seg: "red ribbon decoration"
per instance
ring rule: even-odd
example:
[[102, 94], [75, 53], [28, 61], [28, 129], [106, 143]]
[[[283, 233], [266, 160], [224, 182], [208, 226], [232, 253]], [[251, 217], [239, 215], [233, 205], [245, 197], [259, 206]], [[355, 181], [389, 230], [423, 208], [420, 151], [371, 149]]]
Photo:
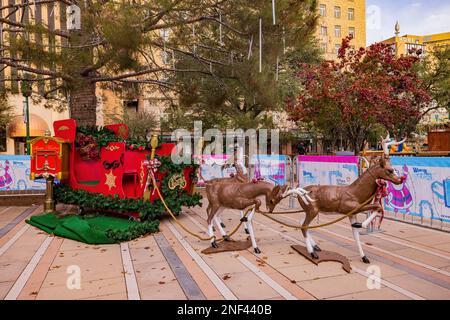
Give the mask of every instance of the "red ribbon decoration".
[[378, 226], [378, 230], [381, 226], [381, 224], [383, 220], [385, 212], [384, 213], [384, 208], [382, 203], [382, 199], [388, 195], [389, 193], [387, 189], [387, 182], [381, 179], [377, 179], [376, 182], [378, 187], [376, 193], [374, 203], [378, 203], [380, 205], [381, 209], [381, 214]]

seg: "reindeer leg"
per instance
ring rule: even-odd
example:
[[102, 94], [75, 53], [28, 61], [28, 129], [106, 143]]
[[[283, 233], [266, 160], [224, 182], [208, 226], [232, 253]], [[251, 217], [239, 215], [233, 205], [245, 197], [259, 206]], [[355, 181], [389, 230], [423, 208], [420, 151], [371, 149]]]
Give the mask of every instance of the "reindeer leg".
[[360, 237], [359, 228], [353, 227], [353, 224], [357, 221], [355, 216], [350, 216], [349, 218], [350, 222], [352, 225], [352, 230], [353, 236], [357, 244], [358, 250], [361, 258], [364, 263], [369, 264], [370, 262], [370, 261], [366, 256], [362, 248]]
[[362, 227], [366, 228], [372, 221], [372, 220], [376, 218], [376, 217], [379, 213], [380, 208], [379, 210], [379, 208], [373, 212], [366, 220], [362, 222]]
[[[213, 237], [214, 235], [213, 226], [213, 222], [214, 222], [216, 218], [215, 216], [220, 208], [218, 207], [211, 207], [210, 210], [207, 221], [208, 223], [208, 232], [210, 237]], [[211, 245], [213, 248], [217, 248], [218, 246], [216, 241], [215, 238], [213, 238], [209, 241], [211, 241]]]
[[[314, 242], [308, 232], [308, 229], [301, 229], [301, 231], [304, 237], [307, 250], [310, 254], [313, 259], [318, 259], [319, 257], [315, 251], [314, 250], [314, 245], [311, 243], [315, 243]], [[307, 227], [317, 214], [319, 210], [313, 209], [312, 210], [308, 210], [307, 209], [305, 218], [303, 222], [302, 227]]]
[[250, 236], [253, 248], [254, 248], [254, 252], [258, 254], [262, 252], [260, 250], [257, 246], [252, 223], [253, 216], [255, 212], [255, 207], [251, 212], [248, 217], [248, 224], [247, 224], [249, 231]]
[[229, 241], [229, 240], [226, 233], [222, 227], [221, 223], [220, 218], [219, 219], [216, 215], [214, 218], [214, 222], [215, 222], [220, 232], [220, 233], [224, 239], [225, 241]]
[[[368, 219], [367, 219], [362, 223], [358, 223], [356, 219], [354, 221], [352, 224], [352, 227], [355, 228], [362, 228], [362, 227], [366, 228], [369, 223], [376, 217], [378, 213], [376, 212], [375, 212], [371, 214]], [[359, 211], [355, 212], [355, 214], [360, 212], [376, 210], [376, 211], [380, 210], [380, 208], [378, 204], [370, 204], [361, 208]]]
[[[248, 226], [247, 224], [248, 218], [246, 222], [245, 220], [243, 223], [245, 228], [245, 233], [248, 234], [249, 234]], [[243, 210], [240, 210], [240, 219], [242, 220], [244, 216]]]
[[314, 239], [313, 239], [309, 230], [306, 230], [307, 236], [308, 237], [311, 244], [314, 250], [315, 251], [316, 251], [320, 252], [321, 250], [319, 246], [315, 243]]

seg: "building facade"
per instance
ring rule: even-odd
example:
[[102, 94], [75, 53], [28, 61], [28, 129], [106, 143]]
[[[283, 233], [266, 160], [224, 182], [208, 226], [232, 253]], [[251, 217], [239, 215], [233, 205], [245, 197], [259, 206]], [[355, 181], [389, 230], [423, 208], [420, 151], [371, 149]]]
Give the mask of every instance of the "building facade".
[[319, 0], [318, 3], [319, 18], [317, 30], [317, 36], [321, 50], [324, 54], [325, 59], [330, 60], [336, 59], [338, 51], [341, 45], [342, 39], [349, 35], [353, 35], [353, 39], [350, 44], [352, 48], [366, 47], [366, 30], [365, 7], [365, 0]]
[[395, 36], [382, 41], [383, 43], [391, 45], [395, 51], [397, 56], [405, 55], [409, 55], [411, 50], [415, 51], [420, 50], [422, 56], [426, 55], [428, 51], [429, 52], [442, 46], [446, 46], [450, 45], [450, 32], [426, 35], [422, 36], [416, 35], [406, 34], [402, 36], [399, 36], [400, 30], [400, 26], [397, 22], [395, 30], [396, 35]]

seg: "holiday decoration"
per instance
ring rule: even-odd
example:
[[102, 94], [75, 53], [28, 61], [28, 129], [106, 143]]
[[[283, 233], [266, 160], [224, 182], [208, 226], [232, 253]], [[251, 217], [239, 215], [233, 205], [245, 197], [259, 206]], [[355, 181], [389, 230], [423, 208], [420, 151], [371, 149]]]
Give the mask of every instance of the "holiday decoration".
[[[145, 139], [132, 139], [128, 137], [128, 127], [122, 124], [110, 125], [103, 127], [77, 127], [75, 120], [69, 119], [54, 122], [55, 137], [42, 137], [34, 140], [33, 149], [31, 176], [41, 176], [45, 171], [63, 182], [55, 187], [54, 194], [57, 202], [78, 205], [81, 213], [87, 210], [95, 212], [113, 213], [132, 217], [139, 220], [151, 220], [163, 214], [165, 210], [158, 196], [154, 191], [155, 186], [148, 183], [149, 169], [156, 177], [157, 185], [162, 191], [162, 195], [177, 215], [183, 206], [192, 206], [198, 204], [201, 197], [193, 192], [195, 165], [173, 164], [170, 155], [175, 145], [170, 143], [160, 144], [157, 136], [152, 136], [151, 147]], [[143, 193], [148, 191], [149, 197], [145, 198]]]

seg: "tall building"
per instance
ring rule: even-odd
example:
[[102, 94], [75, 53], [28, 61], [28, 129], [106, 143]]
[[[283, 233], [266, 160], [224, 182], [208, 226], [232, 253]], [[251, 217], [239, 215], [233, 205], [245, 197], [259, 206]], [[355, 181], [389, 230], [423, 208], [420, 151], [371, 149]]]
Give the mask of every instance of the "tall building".
[[[24, 98], [20, 91], [20, 79], [23, 75], [22, 71], [0, 64], [0, 90], [7, 89], [11, 93], [8, 97], [8, 102], [12, 107], [13, 119], [6, 127], [0, 128], [0, 154], [25, 154], [26, 126], [24, 120]], [[66, 4], [62, 1], [37, 1], [29, 2], [25, 0], [0, 0], [0, 18], [7, 19], [15, 23], [42, 23], [52, 30], [66, 30]], [[58, 86], [57, 79], [42, 81], [32, 83], [33, 97], [29, 99], [30, 125], [30, 132], [31, 138], [44, 135], [48, 129], [53, 136], [53, 122], [57, 120], [66, 119], [70, 116], [66, 100], [56, 103], [57, 108], [48, 108], [49, 100], [38, 97]], [[113, 89], [106, 89], [97, 84], [96, 90], [97, 102], [97, 124], [102, 125], [114, 122], [121, 117], [124, 110], [142, 110], [153, 102], [154, 96], [146, 97], [134, 90], [128, 90], [126, 94], [118, 93]], [[7, 24], [0, 21], [0, 53], [14, 58], [14, 53], [9, 52], [6, 48], [10, 39], [17, 36], [14, 28]], [[66, 45], [62, 39], [54, 36], [42, 39], [36, 38], [36, 43], [48, 44], [49, 50], [59, 50], [60, 45]]]
[[331, 60], [336, 59], [339, 48], [340, 48], [342, 39], [349, 35], [353, 35], [353, 39], [350, 44], [352, 48], [366, 47], [366, 31], [365, 8], [365, 0], [318, 0], [319, 20], [317, 34], [320, 46], [326, 59]]
[[[410, 55], [413, 51], [415, 55], [419, 51], [421, 57], [425, 57], [428, 53], [450, 45], [450, 32], [434, 34], [424, 35], [423, 36], [407, 34], [400, 36], [401, 27], [399, 22], [397, 22], [394, 27], [394, 37], [392, 37], [382, 41], [383, 43], [388, 44], [393, 48], [397, 56], [399, 57], [403, 55]], [[449, 121], [449, 113], [447, 108], [438, 108], [427, 113], [420, 121], [420, 127], [423, 127], [427, 129], [433, 129], [440, 128], [443, 126], [448, 125]]]
[[417, 35], [406, 34], [402, 36], [399, 36], [400, 32], [400, 24], [397, 22], [394, 28], [395, 32], [395, 36], [382, 41], [383, 43], [391, 45], [395, 51], [397, 56], [406, 55], [410, 54], [410, 50], [415, 50], [413, 51], [421, 50], [422, 55], [426, 55], [426, 53], [433, 50], [438, 47], [450, 45], [450, 32], [426, 35], [421, 36]]

